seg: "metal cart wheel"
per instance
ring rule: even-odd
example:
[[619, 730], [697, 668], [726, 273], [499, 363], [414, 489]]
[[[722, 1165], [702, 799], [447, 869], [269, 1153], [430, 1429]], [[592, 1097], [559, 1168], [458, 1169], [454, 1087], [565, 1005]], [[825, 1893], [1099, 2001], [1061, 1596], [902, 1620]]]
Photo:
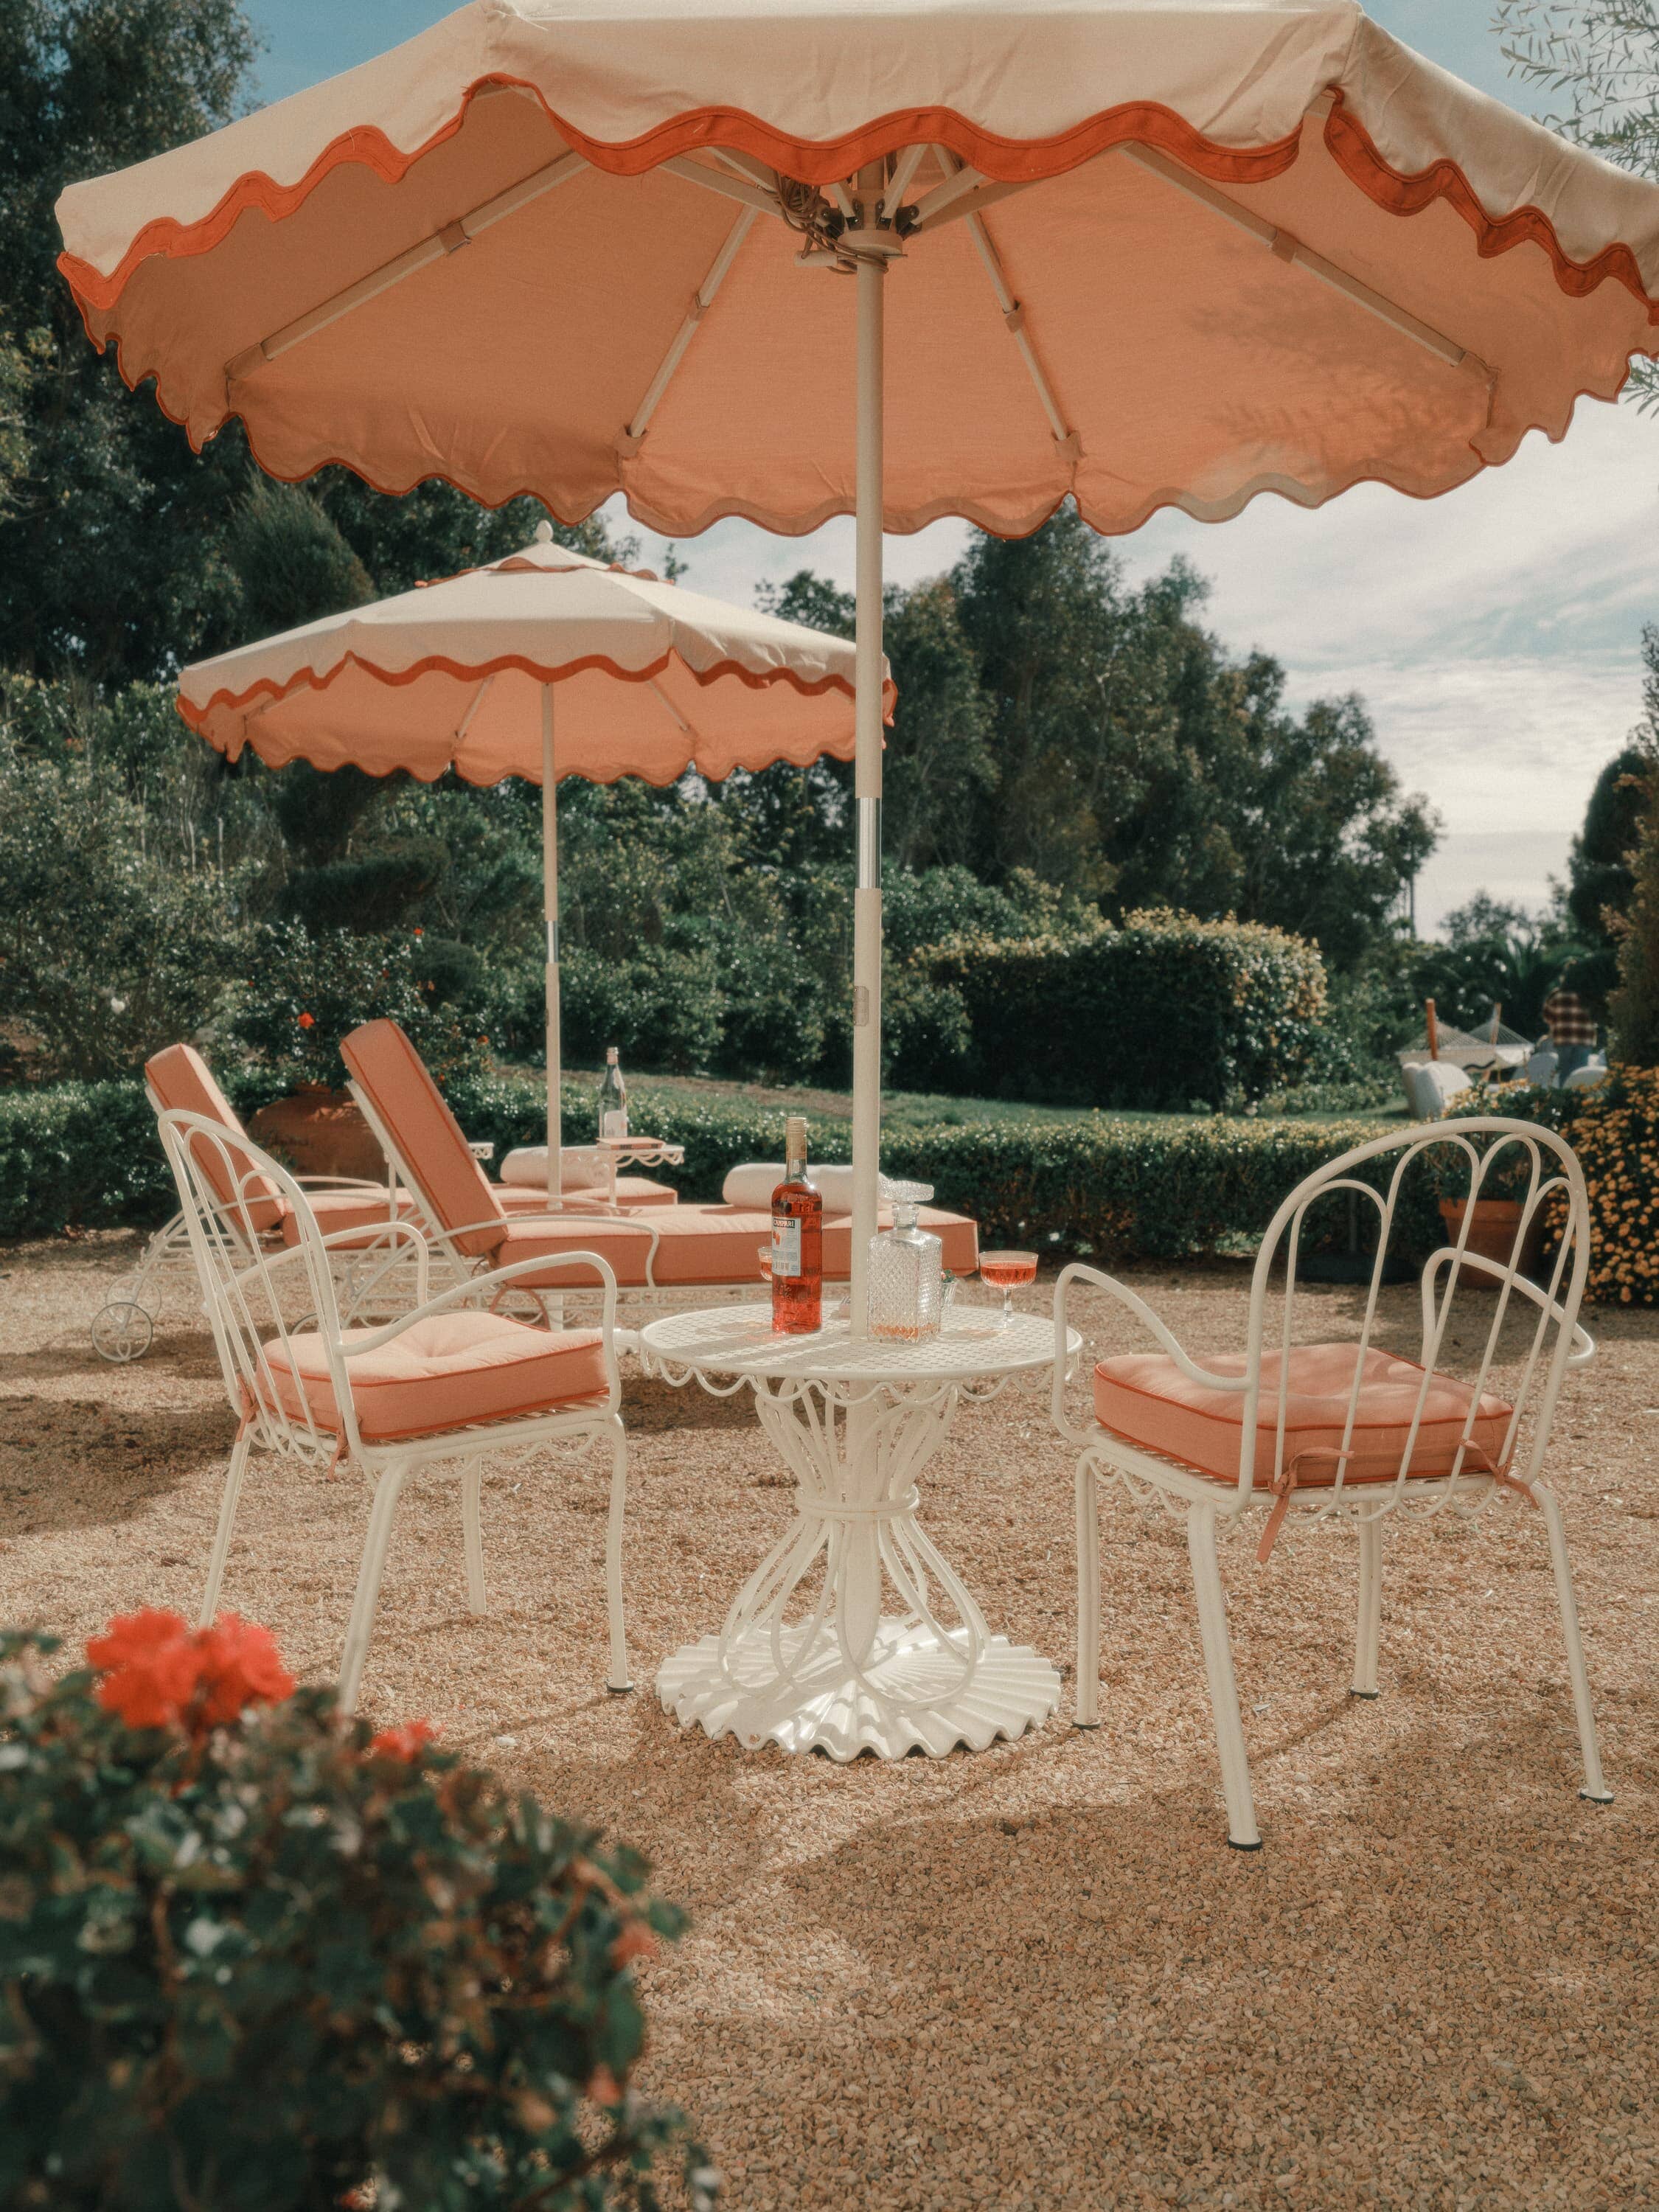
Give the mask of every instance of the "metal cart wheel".
[[143, 1357], [149, 1349], [154, 1335], [154, 1319], [144, 1308], [130, 1300], [116, 1300], [106, 1303], [93, 1318], [89, 1332], [94, 1348], [101, 1358], [112, 1364], [126, 1364]]

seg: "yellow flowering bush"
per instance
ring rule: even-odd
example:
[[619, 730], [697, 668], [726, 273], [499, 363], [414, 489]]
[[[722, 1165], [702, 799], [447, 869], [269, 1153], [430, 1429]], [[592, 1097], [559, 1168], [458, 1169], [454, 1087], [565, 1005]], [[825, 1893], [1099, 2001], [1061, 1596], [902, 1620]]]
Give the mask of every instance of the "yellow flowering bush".
[[[1591, 1225], [1591, 1251], [1585, 1296], [1596, 1303], [1659, 1305], [1659, 1068], [1620, 1067], [1595, 1090], [1570, 1091], [1506, 1086], [1497, 1095], [1483, 1090], [1462, 1113], [1500, 1113], [1559, 1130], [1577, 1154], [1586, 1177]], [[1547, 1228], [1559, 1236], [1565, 1211], [1558, 1205]]]

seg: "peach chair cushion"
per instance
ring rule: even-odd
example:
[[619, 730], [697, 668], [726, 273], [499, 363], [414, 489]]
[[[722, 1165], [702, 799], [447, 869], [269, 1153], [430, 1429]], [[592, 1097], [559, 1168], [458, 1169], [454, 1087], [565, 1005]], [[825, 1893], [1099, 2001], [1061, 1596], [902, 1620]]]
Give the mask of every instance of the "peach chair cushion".
[[481, 1170], [453, 1115], [411, 1042], [398, 1024], [384, 1018], [359, 1026], [343, 1040], [339, 1050], [351, 1074], [369, 1100], [422, 1196], [443, 1230], [469, 1228], [455, 1243], [471, 1257], [495, 1252], [502, 1239], [506, 1219], [497, 1194]]
[[[1243, 1395], [1215, 1390], [1191, 1381], [1164, 1354], [1136, 1354], [1103, 1361], [1095, 1369], [1096, 1418], [1109, 1432], [1219, 1481], [1238, 1480]], [[1285, 1413], [1285, 1462], [1300, 1488], [1334, 1484], [1358, 1346], [1338, 1343], [1292, 1348]], [[1425, 1372], [1414, 1363], [1372, 1347], [1366, 1350], [1346, 1481], [1390, 1481], [1398, 1474]], [[1436, 1372], [1431, 1376], [1409, 1469], [1415, 1476], [1431, 1477], [1450, 1472], [1468, 1419], [1473, 1391], [1459, 1380]], [[1265, 1488], [1273, 1482], [1281, 1355], [1263, 1354], [1255, 1459], [1255, 1483]], [[1482, 1394], [1472, 1427], [1464, 1466], [1471, 1473], [1498, 1468], [1513, 1408], [1493, 1395]], [[1221, 1355], [1200, 1362], [1219, 1375], [1243, 1375], [1247, 1368], [1243, 1355]]]
[[[361, 1232], [361, 1246], [368, 1247], [391, 1218], [392, 1210], [386, 1190], [326, 1190], [306, 1191], [307, 1200], [322, 1235], [328, 1237], [352, 1229]], [[298, 1243], [298, 1229], [291, 1212], [285, 1208], [281, 1225], [283, 1244], [292, 1247]], [[398, 1192], [398, 1216], [407, 1220], [413, 1212], [413, 1204], [407, 1193]], [[359, 1249], [354, 1243], [333, 1247], [336, 1250]], [[404, 1249], [413, 1250], [405, 1240]]]
[[[509, 1220], [506, 1235], [491, 1258], [493, 1266], [502, 1267], [545, 1254], [579, 1249], [595, 1250], [611, 1264], [620, 1286], [638, 1287], [647, 1284], [651, 1247], [645, 1226], [658, 1233], [653, 1277], [658, 1286], [735, 1287], [762, 1281], [757, 1253], [771, 1238], [770, 1212], [714, 1205], [682, 1204], [650, 1212], [639, 1227], [586, 1219], [558, 1225], [544, 1218]], [[942, 1237], [945, 1265], [957, 1273], [970, 1273], [977, 1263], [976, 1225], [963, 1218], [929, 1209], [922, 1212], [921, 1220]], [[825, 1277], [845, 1280], [848, 1269], [851, 1240], [848, 1218], [830, 1217], [823, 1227]], [[580, 1271], [550, 1271], [545, 1278], [522, 1278], [526, 1288], [576, 1288], [582, 1283]]]
[[[220, 1123], [230, 1138], [246, 1139], [246, 1131], [200, 1054], [191, 1046], [180, 1043], [163, 1049], [145, 1062], [145, 1075], [150, 1089], [164, 1110], [188, 1112]], [[262, 1234], [276, 1227], [289, 1212], [276, 1184], [263, 1173], [249, 1176], [240, 1195], [246, 1201], [250, 1227]], [[222, 1205], [231, 1206], [239, 1196], [224, 1156], [216, 1146], [198, 1139], [191, 1147], [198, 1166]]]
[[[608, 1388], [601, 1334], [597, 1329], [550, 1332], [498, 1314], [461, 1310], [428, 1316], [378, 1349], [351, 1357], [351, 1347], [375, 1332], [349, 1328], [344, 1333], [349, 1381], [363, 1441], [386, 1442], [524, 1416], [603, 1395]], [[318, 1427], [337, 1431], [342, 1424], [322, 1339], [316, 1333], [304, 1333], [266, 1348], [266, 1361], [283, 1412], [302, 1421], [307, 1411]]]

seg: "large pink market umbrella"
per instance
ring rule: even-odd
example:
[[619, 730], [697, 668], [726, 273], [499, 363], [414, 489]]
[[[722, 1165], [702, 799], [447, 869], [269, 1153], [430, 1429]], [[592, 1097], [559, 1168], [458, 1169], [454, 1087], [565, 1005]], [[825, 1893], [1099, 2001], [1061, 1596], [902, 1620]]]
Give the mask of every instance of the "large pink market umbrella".
[[489, 502], [529, 489], [574, 520], [619, 489], [645, 522], [682, 533], [734, 512], [789, 532], [852, 508], [859, 514], [859, 857], [854, 981], [854, 1324], [875, 1200], [879, 1104], [880, 532], [958, 513], [1003, 533], [1030, 531], [1069, 494], [1097, 530], [1128, 531], [1164, 504], [1220, 520], [1266, 489], [1311, 506], [1367, 477], [1427, 497], [1510, 458], [1529, 428], [1562, 436], [1578, 395], [1615, 395], [1632, 351], [1659, 351], [1659, 192], [1473, 91], [1400, 46], [1347, 0], [477, 0], [391, 54], [173, 153], [63, 195], [64, 267], [92, 334], [198, 442], [238, 416], [264, 468], [295, 478], [337, 459], [392, 492], [439, 473]]
[[547, 1148], [550, 1196], [559, 1196], [561, 1062], [556, 784], [567, 775], [608, 783], [627, 775], [665, 786], [693, 769], [707, 778], [854, 753], [854, 647], [850, 641], [594, 560], [557, 544], [543, 522], [532, 545], [499, 562], [260, 641], [184, 669], [177, 703], [187, 723], [233, 762], [249, 746], [272, 768], [301, 758], [325, 770], [349, 764], [378, 775], [402, 769], [428, 782], [450, 769], [478, 785], [514, 775], [541, 784], [546, 953]]

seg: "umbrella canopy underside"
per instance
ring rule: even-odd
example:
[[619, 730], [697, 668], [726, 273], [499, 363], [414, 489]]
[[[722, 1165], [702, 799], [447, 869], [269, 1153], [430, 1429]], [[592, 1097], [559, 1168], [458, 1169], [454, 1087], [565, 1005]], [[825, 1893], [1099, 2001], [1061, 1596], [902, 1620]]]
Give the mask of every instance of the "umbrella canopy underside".
[[1311, 507], [1369, 477], [1429, 497], [1509, 457], [1529, 428], [1563, 435], [1577, 395], [1615, 396], [1632, 351], [1659, 352], [1659, 194], [1415, 57], [1349, 4], [1227, 6], [1088, 0], [1014, 10], [824, 0], [785, 12], [730, 0], [713, 16], [671, 0], [477, 0], [390, 54], [117, 177], [71, 186], [59, 203], [69, 278], [91, 332], [200, 444], [238, 415], [263, 469], [294, 480], [337, 460], [392, 493], [440, 475], [491, 505], [527, 490], [574, 522], [621, 490], [635, 516], [665, 532], [693, 532], [730, 514], [793, 534], [854, 506], [854, 322], [842, 278], [797, 260], [813, 194], [879, 155], [896, 155], [920, 224], [887, 282], [885, 527], [903, 532], [952, 513], [1008, 535], [1034, 529], [1069, 493], [1097, 530], [1127, 532], [1165, 504], [1217, 521], [1267, 489]]

